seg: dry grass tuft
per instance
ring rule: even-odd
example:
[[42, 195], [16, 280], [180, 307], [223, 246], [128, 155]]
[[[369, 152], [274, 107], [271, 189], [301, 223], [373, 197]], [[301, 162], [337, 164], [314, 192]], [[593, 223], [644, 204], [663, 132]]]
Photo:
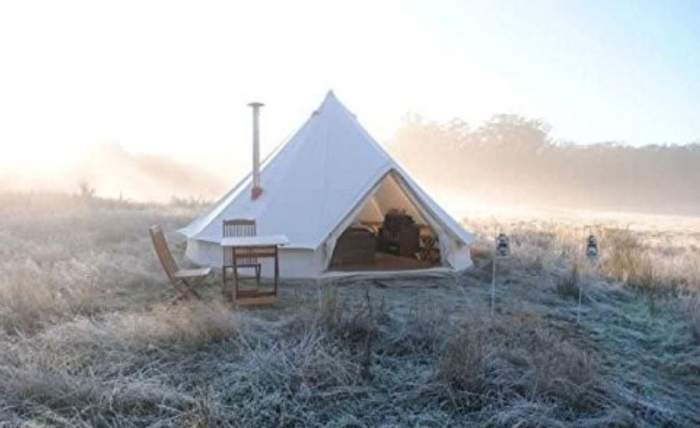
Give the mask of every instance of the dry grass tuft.
[[691, 331], [696, 342], [700, 346], [700, 295], [694, 295], [686, 299], [684, 306], [685, 312], [686, 312]]
[[569, 270], [557, 280], [556, 289], [559, 295], [569, 298], [577, 298], [579, 294], [580, 280], [581, 282], [579, 264], [578, 262], [574, 262]]
[[349, 307], [349, 303], [342, 299], [338, 288], [334, 286], [326, 286], [321, 292], [319, 300], [319, 310], [315, 317], [315, 321], [317, 325], [341, 339], [349, 343], [364, 343], [368, 337], [376, 334], [376, 326], [385, 316], [385, 309], [382, 302], [373, 301], [370, 288], [366, 286], [362, 287], [364, 298], [361, 303], [355, 303], [353, 307]]
[[599, 390], [603, 382], [597, 369], [596, 358], [590, 351], [582, 349], [547, 327], [539, 317], [534, 314], [521, 313], [516, 315], [498, 316], [492, 319], [484, 314], [473, 315], [467, 318], [458, 331], [450, 338], [438, 364], [437, 378], [448, 385], [464, 403], [467, 408], [478, 410], [497, 402], [524, 399], [534, 402], [541, 401], [558, 402], [570, 409], [581, 412], [590, 411], [603, 403]]
[[[153, 291], [166, 290], [168, 286], [156, 259], [147, 233], [148, 226], [160, 222], [170, 231], [188, 220], [181, 207], [168, 212], [164, 208], [149, 205], [115, 202], [85, 203], [84, 198], [47, 194], [29, 194], [25, 195], [0, 195], [0, 213], [2, 220], [0, 227], [0, 296], [0, 330], [13, 334], [32, 334], [49, 325], [68, 320], [76, 316], [89, 316], [126, 305], [142, 307], [150, 301], [161, 301], [160, 297]], [[133, 302], [125, 302], [123, 296], [138, 296], [144, 300]]]
[[342, 299], [339, 296], [338, 288], [333, 286], [326, 286], [321, 289], [319, 296], [319, 308], [317, 317], [320, 324], [330, 329], [334, 329], [341, 324], [346, 314], [347, 310]]
[[75, 409], [90, 409], [87, 417], [97, 422], [100, 415], [116, 412], [124, 417], [138, 417], [145, 414], [158, 414], [160, 406], [166, 405], [181, 408], [191, 406], [191, 397], [168, 385], [163, 377], [149, 374], [152, 369], [162, 373], [168, 360], [175, 361], [183, 355], [223, 341], [236, 340], [238, 329], [237, 317], [223, 305], [207, 305], [196, 303], [179, 307], [159, 307], [146, 313], [110, 314], [98, 320], [82, 318], [47, 329], [32, 337], [24, 337], [12, 342], [12, 346], [0, 352], [0, 394], [21, 414], [28, 416], [40, 413], [51, 422], [78, 417]]
[[104, 324], [97, 329], [93, 330], [93, 334], [99, 334], [103, 339], [116, 345], [140, 349], [145, 347], [154, 348], [168, 347], [189, 348], [196, 348], [203, 345], [231, 338], [237, 333], [237, 317], [227, 305], [214, 302], [205, 303], [195, 301], [175, 306], [159, 306], [147, 313], [115, 316], [111, 314], [104, 319]]
[[452, 329], [449, 313], [437, 303], [428, 301], [410, 307], [408, 315], [404, 321], [399, 324], [393, 332], [391, 343], [388, 347], [389, 351], [398, 355], [433, 355], [437, 353]]
[[657, 291], [660, 285], [655, 276], [653, 260], [639, 240], [637, 234], [627, 229], [607, 229], [605, 233], [605, 257], [602, 264], [602, 271], [611, 277], [641, 291], [652, 292]]
[[31, 259], [25, 259], [23, 263], [6, 266], [0, 265], [0, 271], [8, 272], [0, 286], [0, 327], [7, 332], [21, 332], [30, 333], [39, 329], [46, 324], [51, 324], [75, 315], [89, 315], [99, 311], [103, 305], [99, 298], [101, 289], [96, 285], [97, 272], [95, 268], [73, 259], [59, 261], [45, 267]]

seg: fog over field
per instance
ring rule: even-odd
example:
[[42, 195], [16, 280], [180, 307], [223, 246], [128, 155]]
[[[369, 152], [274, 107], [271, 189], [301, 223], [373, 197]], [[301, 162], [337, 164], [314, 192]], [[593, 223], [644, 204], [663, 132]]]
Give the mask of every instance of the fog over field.
[[[79, 191], [81, 185], [86, 185], [95, 191], [96, 195], [101, 197], [120, 198], [143, 202], [147, 201], [164, 202], [174, 197], [212, 200], [224, 193], [230, 184], [226, 178], [231, 172], [226, 173], [217, 168], [208, 168], [206, 164], [187, 163], [164, 155], [136, 154], [128, 151], [118, 144], [103, 144], [96, 146], [79, 158], [71, 162], [56, 166], [46, 171], [39, 168], [9, 167], [0, 170], [0, 191], [9, 192], [61, 192], [74, 193]], [[241, 176], [245, 172], [240, 168], [235, 171]]]
[[474, 127], [459, 119], [441, 123], [427, 121], [416, 115], [409, 115], [391, 143], [390, 148], [427, 187], [448, 193], [457, 198], [466, 198], [476, 203], [515, 206], [572, 208], [577, 209], [695, 215], [700, 214], [700, 200], [697, 196], [700, 185], [700, 143], [634, 146], [613, 142], [605, 142], [583, 145], [554, 139], [550, 136], [551, 126], [542, 120], [502, 114]]
[[[494, 116], [486, 122], [472, 126], [461, 119], [440, 123], [411, 114], [405, 116], [402, 125], [384, 145], [420, 182], [456, 215], [463, 215], [478, 207], [496, 207], [540, 209], [577, 209], [694, 216], [700, 214], [700, 142], [635, 146], [612, 142], [581, 144], [554, 140], [550, 135], [551, 126], [542, 120], [503, 114]], [[78, 191], [80, 183], [87, 183], [99, 196], [144, 201], [168, 201], [173, 197], [211, 201], [216, 200], [239, 181], [250, 169], [250, 147], [235, 152], [234, 146], [209, 160], [185, 161], [164, 155], [141, 154], [128, 151], [118, 144], [105, 144], [96, 146], [74, 162], [49, 170], [9, 167], [0, 172], [0, 191]]]

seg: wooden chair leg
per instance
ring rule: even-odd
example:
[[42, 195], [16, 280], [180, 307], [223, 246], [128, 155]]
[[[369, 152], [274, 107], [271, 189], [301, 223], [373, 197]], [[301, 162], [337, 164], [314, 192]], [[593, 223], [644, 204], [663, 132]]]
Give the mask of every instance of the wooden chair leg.
[[240, 283], [241, 279], [238, 273], [238, 268], [234, 266], [234, 287], [231, 294], [232, 296], [232, 300], [237, 300], [240, 293]]
[[225, 247], [222, 252], [223, 256], [222, 267], [222, 294], [224, 295], [225, 299], [229, 293], [230, 289], [227, 282], [227, 269], [231, 267], [229, 263], [233, 261], [233, 253], [229, 254]]
[[189, 282], [188, 281], [183, 279], [184, 280], [181, 280], [185, 287], [185, 288], [189, 294], [200, 300], [202, 299], [201, 295], [194, 289], [194, 284]]
[[222, 292], [225, 296], [226, 294], [226, 274], [227, 268], [225, 264], [222, 267]]
[[224, 276], [223, 280], [222, 289], [222, 293], [225, 298], [230, 298], [232, 291], [231, 283], [236, 277], [228, 271], [233, 271], [235, 274], [235, 268], [230, 265], [224, 267], [222, 271]]
[[172, 282], [172, 284], [175, 289], [177, 293], [177, 294], [176, 298], [183, 299], [187, 298], [190, 294], [188, 288], [182, 281], [183, 280], [176, 280]]
[[186, 295], [183, 294], [178, 292], [178, 294], [170, 300], [170, 304], [173, 305], [177, 304], [177, 303], [186, 298]]
[[234, 286], [231, 296], [232, 301], [234, 301], [237, 299], [239, 292], [239, 283], [238, 270], [237, 263], [234, 256], [233, 274]]

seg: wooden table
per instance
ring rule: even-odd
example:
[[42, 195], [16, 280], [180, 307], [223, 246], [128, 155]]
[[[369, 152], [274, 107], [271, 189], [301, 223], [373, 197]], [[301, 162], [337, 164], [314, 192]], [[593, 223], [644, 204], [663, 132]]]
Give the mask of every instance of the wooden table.
[[[279, 247], [287, 245], [289, 241], [285, 235], [259, 235], [257, 236], [231, 237], [222, 238], [221, 243], [222, 248], [230, 248], [233, 256], [233, 265], [235, 289], [232, 298], [242, 304], [265, 304], [270, 303], [277, 297], [279, 277]], [[238, 268], [237, 261], [240, 258], [274, 258], [274, 291], [270, 292], [250, 291], [245, 291], [239, 290]], [[226, 282], [224, 275], [223, 282], [223, 292], [226, 293]], [[225, 257], [227, 251], [223, 251]], [[224, 267], [227, 261], [224, 259]]]

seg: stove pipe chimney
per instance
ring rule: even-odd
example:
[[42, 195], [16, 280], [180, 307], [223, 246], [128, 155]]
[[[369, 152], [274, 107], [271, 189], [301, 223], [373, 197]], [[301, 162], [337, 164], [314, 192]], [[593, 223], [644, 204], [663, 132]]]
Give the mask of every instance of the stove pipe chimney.
[[260, 182], [259, 135], [259, 117], [260, 107], [264, 106], [264, 104], [259, 102], [252, 102], [247, 105], [252, 108], [253, 114], [253, 162], [252, 177], [251, 198], [254, 200], [258, 198], [263, 192]]

